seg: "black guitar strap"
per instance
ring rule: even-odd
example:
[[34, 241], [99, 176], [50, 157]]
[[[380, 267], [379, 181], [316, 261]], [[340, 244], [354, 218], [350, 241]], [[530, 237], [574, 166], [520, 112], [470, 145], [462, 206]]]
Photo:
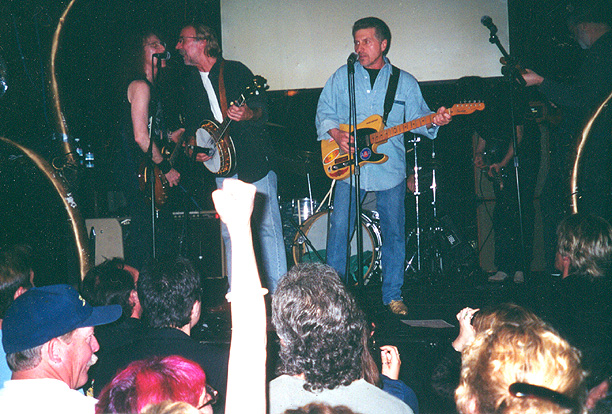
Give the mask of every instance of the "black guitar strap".
[[384, 106], [383, 122], [385, 125], [389, 114], [392, 108], [395, 98], [399, 78], [400, 70], [396, 67], [392, 65], [392, 70], [387, 89]]

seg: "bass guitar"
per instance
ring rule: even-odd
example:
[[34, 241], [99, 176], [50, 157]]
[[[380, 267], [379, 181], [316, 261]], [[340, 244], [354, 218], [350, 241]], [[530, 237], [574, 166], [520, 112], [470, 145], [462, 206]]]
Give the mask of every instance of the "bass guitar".
[[[356, 139], [360, 166], [367, 163], [383, 163], [389, 159], [387, 155], [377, 153], [376, 148], [392, 137], [431, 123], [435, 113], [386, 129], [382, 117], [378, 115], [373, 115], [357, 125]], [[331, 139], [321, 141], [322, 159], [324, 169], [327, 176], [332, 179], [339, 180], [347, 178], [354, 170], [354, 163], [351, 156], [340, 149], [335, 140]], [[484, 109], [484, 103], [473, 102], [453, 105], [448, 111], [452, 116], [469, 114]], [[349, 133], [349, 125], [341, 124], [339, 129]]]
[[[187, 147], [195, 153], [205, 153], [211, 157], [209, 160], [204, 162], [205, 167], [214, 174], [223, 177], [230, 176], [234, 173], [236, 166], [236, 156], [234, 144], [228, 132], [231, 124], [232, 120], [226, 117], [221, 125], [214, 121], [206, 119], [196, 131], [195, 136], [195, 144]], [[267, 80], [260, 76], [255, 76], [252, 81], [252, 84], [248, 85], [234, 105], [240, 106], [244, 105], [247, 97], [252, 95], [256, 95], [263, 91], [268, 89]]]
[[[159, 210], [168, 200], [170, 187], [169, 183], [159, 167], [144, 159], [140, 166], [138, 175], [139, 181], [140, 189], [150, 200], [151, 188], [152, 182], [154, 186], [155, 205]], [[185, 138], [185, 134], [183, 133], [171, 152], [169, 149], [168, 144], [163, 146], [160, 150], [163, 157], [168, 160], [173, 168], [176, 160], [182, 149], [184, 149], [183, 145]], [[153, 165], [153, 179], [151, 178], [150, 165]]]

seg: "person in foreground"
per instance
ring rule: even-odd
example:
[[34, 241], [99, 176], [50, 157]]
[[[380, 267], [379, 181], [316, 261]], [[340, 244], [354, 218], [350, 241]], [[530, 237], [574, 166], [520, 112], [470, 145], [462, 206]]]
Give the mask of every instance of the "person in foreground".
[[465, 349], [462, 355], [461, 377], [455, 396], [458, 411], [462, 414], [492, 414], [496, 413], [513, 414], [543, 413], [556, 414], [585, 413], [584, 404], [586, 393], [584, 386], [585, 371], [580, 366], [580, 352], [544, 323], [505, 323], [477, 334], [472, 344]]
[[6, 355], [1, 344], [2, 340], [2, 324], [6, 311], [16, 298], [33, 286], [33, 278], [34, 274], [31, 264], [30, 250], [29, 246], [23, 245], [7, 246], [0, 251], [0, 389], [3, 388], [4, 382], [10, 380], [12, 373], [6, 362]]
[[612, 285], [610, 278], [612, 267], [612, 226], [603, 218], [586, 213], [577, 213], [565, 218], [559, 225], [557, 231], [558, 247], [554, 263], [562, 278], [556, 282], [551, 294], [554, 299], [549, 304], [549, 315], [547, 319], [556, 330], [582, 353], [582, 364], [589, 374], [585, 382], [590, 392], [587, 401], [588, 408], [593, 408], [596, 401], [609, 393], [610, 377], [612, 373], [612, 323], [609, 318], [612, 308]]
[[112, 352], [100, 354], [100, 365], [93, 374], [94, 395], [98, 396], [102, 388], [111, 381], [117, 372], [125, 368], [131, 362], [154, 356], [178, 355], [198, 363], [207, 374], [207, 382], [220, 392], [220, 403], [224, 402], [227, 377], [227, 351], [225, 346], [201, 342], [191, 337], [192, 329], [199, 320], [201, 312], [201, 277], [188, 259], [181, 257], [169, 256], [156, 259], [148, 264], [139, 275], [137, 291], [142, 310], [142, 318], [145, 328], [144, 332], [138, 340], [116, 349]]
[[7, 355], [7, 362], [13, 373], [11, 379], [0, 392], [0, 407], [4, 413], [70, 413], [79, 414], [94, 413], [95, 399], [84, 395], [76, 390], [88, 381], [88, 368], [98, 360], [94, 354], [99, 348], [93, 327], [115, 321], [121, 316], [121, 307], [117, 305], [92, 307], [69, 285], [53, 285], [29, 290], [16, 299], [8, 310], [3, 321], [3, 345]]
[[363, 338], [366, 331], [365, 316], [340, 280], [337, 273], [330, 266], [319, 263], [308, 263], [295, 266], [282, 278], [272, 299], [272, 320], [280, 340], [280, 353], [281, 365], [279, 371], [282, 375], [269, 383], [270, 414], [277, 414], [306, 405], [311, 402], [321, 402], [333, 405], [344, 405], [356, 412], [364, 414], [391, 413], [413, 413], [411, 409], [400, 400], [364, 380], [362, 360], [366, 349]]
[[[254, 252], [252, 232], [250, 223], [254, 208], [257, 188], [254, 184], [250, 184], [234, 179], [225, 179], [220, 189], [215, 190], [212, 195], [216, 210], [227, 228], [232, 244], [232, 268], [234, 272], [230, 286], [231, 292], [226, 295], [231, 306], [232, 332], [231, 345], [228, 366], [227, 397], [225, 414], [239, 414], [247, 412], [254, 414], [266, 414], [266, 367], [267, 323], [264, 296], [268, 291], [262, 288]], [[243, 375], [246, 371], [250, 375]]]
[[[393, 66], [386, 56], [391, 46], [391, 32], [386, 23], [376, 17], [366, 17], [355, 22], [352, 29], [355, 52], [358, 56], [358, 61], [354, 63], [357, 126], [372, 115], [381, 115], [385, 124], [391, 127], [432, 114], [423, 98], [417, 81], [412, 75]], [[407, 315], [408, 311], [402, 300], [401, 292], [404, 276], [405, 240], [404, 228], [405, 218], [404, 200], [406, 189], [406, 170], [404, 136], [400, 133], [380, 145], [377, 150], [390, 158], [384, 163], [365, 163], [360, 170], [362, 198], [370, 191], [375, 192], [383, 240], [382, 253], [383, 282], [382, 291], [382, 301], [394, 314]], [[350, 153], [348, 132], [341, 129], [341, 124], [349, 124], [348, 68], [345, 64], [335, 72], [327, 82], [320, 96], [317, 108], [316, 121], [318, 140], [334, 140], [342, 154]], [[347, 235], [352, 234], [355, 212], [355, 203], [348, 203], [354, 196], [355, 184], [351, 176], [343, 180], [338, 180], [334, 195], [334, 208], [331, 216], [326, 260], [343, 278], [349, 284], [351, 275], [346, 272]], [[413, 132], [435, 139], [439, 126], [450, 123], [451, 115], [442, 106], [433, 116], [432, 123], [417, 128]], [[390, 85], [393, 79], [397, 80], [397, 93], [393, 92]], [[386, 102], [391, 102], [391, 107], [387, 108]], [[386, 99], [389, 90], [392, 95]]]
[[96, 413], [100, 414], [111, 413], [137, 413], [147, 406], [165, 401], [186, 402], [199, 409], [201, 414], [213, 414], [212, 404], [216, 402], [217, 392], [206, 384], [206, 375], [197, 363], [176, 355], [166, 357], [154, 357], [133, 362], [118, 374], [104, 389], [100, 395], [96, 408]]

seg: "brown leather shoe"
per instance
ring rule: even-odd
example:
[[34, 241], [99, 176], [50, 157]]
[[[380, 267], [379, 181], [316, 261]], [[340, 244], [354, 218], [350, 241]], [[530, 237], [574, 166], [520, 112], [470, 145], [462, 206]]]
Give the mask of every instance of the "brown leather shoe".
[[404, 316], [408, 314], [408, 310], [406, 306], [403, 302], [402, 300], [392, 300], [388, 305], [388, 306], [392, 313], [396, 314], [397, 315]]

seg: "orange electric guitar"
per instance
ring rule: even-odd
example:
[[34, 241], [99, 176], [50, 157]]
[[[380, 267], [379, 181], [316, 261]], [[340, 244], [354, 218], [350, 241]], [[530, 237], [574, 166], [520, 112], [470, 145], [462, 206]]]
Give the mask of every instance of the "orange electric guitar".
[[[388, 159], [387, 155], [376, 153], [377, 147], [392, 137], [431, 123], [435, 114], [431, 114], [406, 123], [386, 129], [381, 115], [373, 115], [357, 125], [357, 131], [356, 138], [359, 150], [359, 166], [368, 163], [383, 163]], [[329, 178], [339, 180], [347, 178], [354, 171], [353, 162], [350, 155], [341, 150], [335, 140], [331, 139], [321, 141], [322, 159], [324, 169], [326, 174]], [[484, 109], [484, 102], [454, 104], [448, 111], [452, 116], [470, 114]], [[349, 125], [341, 124], [339, 129], [349, 133]]]

